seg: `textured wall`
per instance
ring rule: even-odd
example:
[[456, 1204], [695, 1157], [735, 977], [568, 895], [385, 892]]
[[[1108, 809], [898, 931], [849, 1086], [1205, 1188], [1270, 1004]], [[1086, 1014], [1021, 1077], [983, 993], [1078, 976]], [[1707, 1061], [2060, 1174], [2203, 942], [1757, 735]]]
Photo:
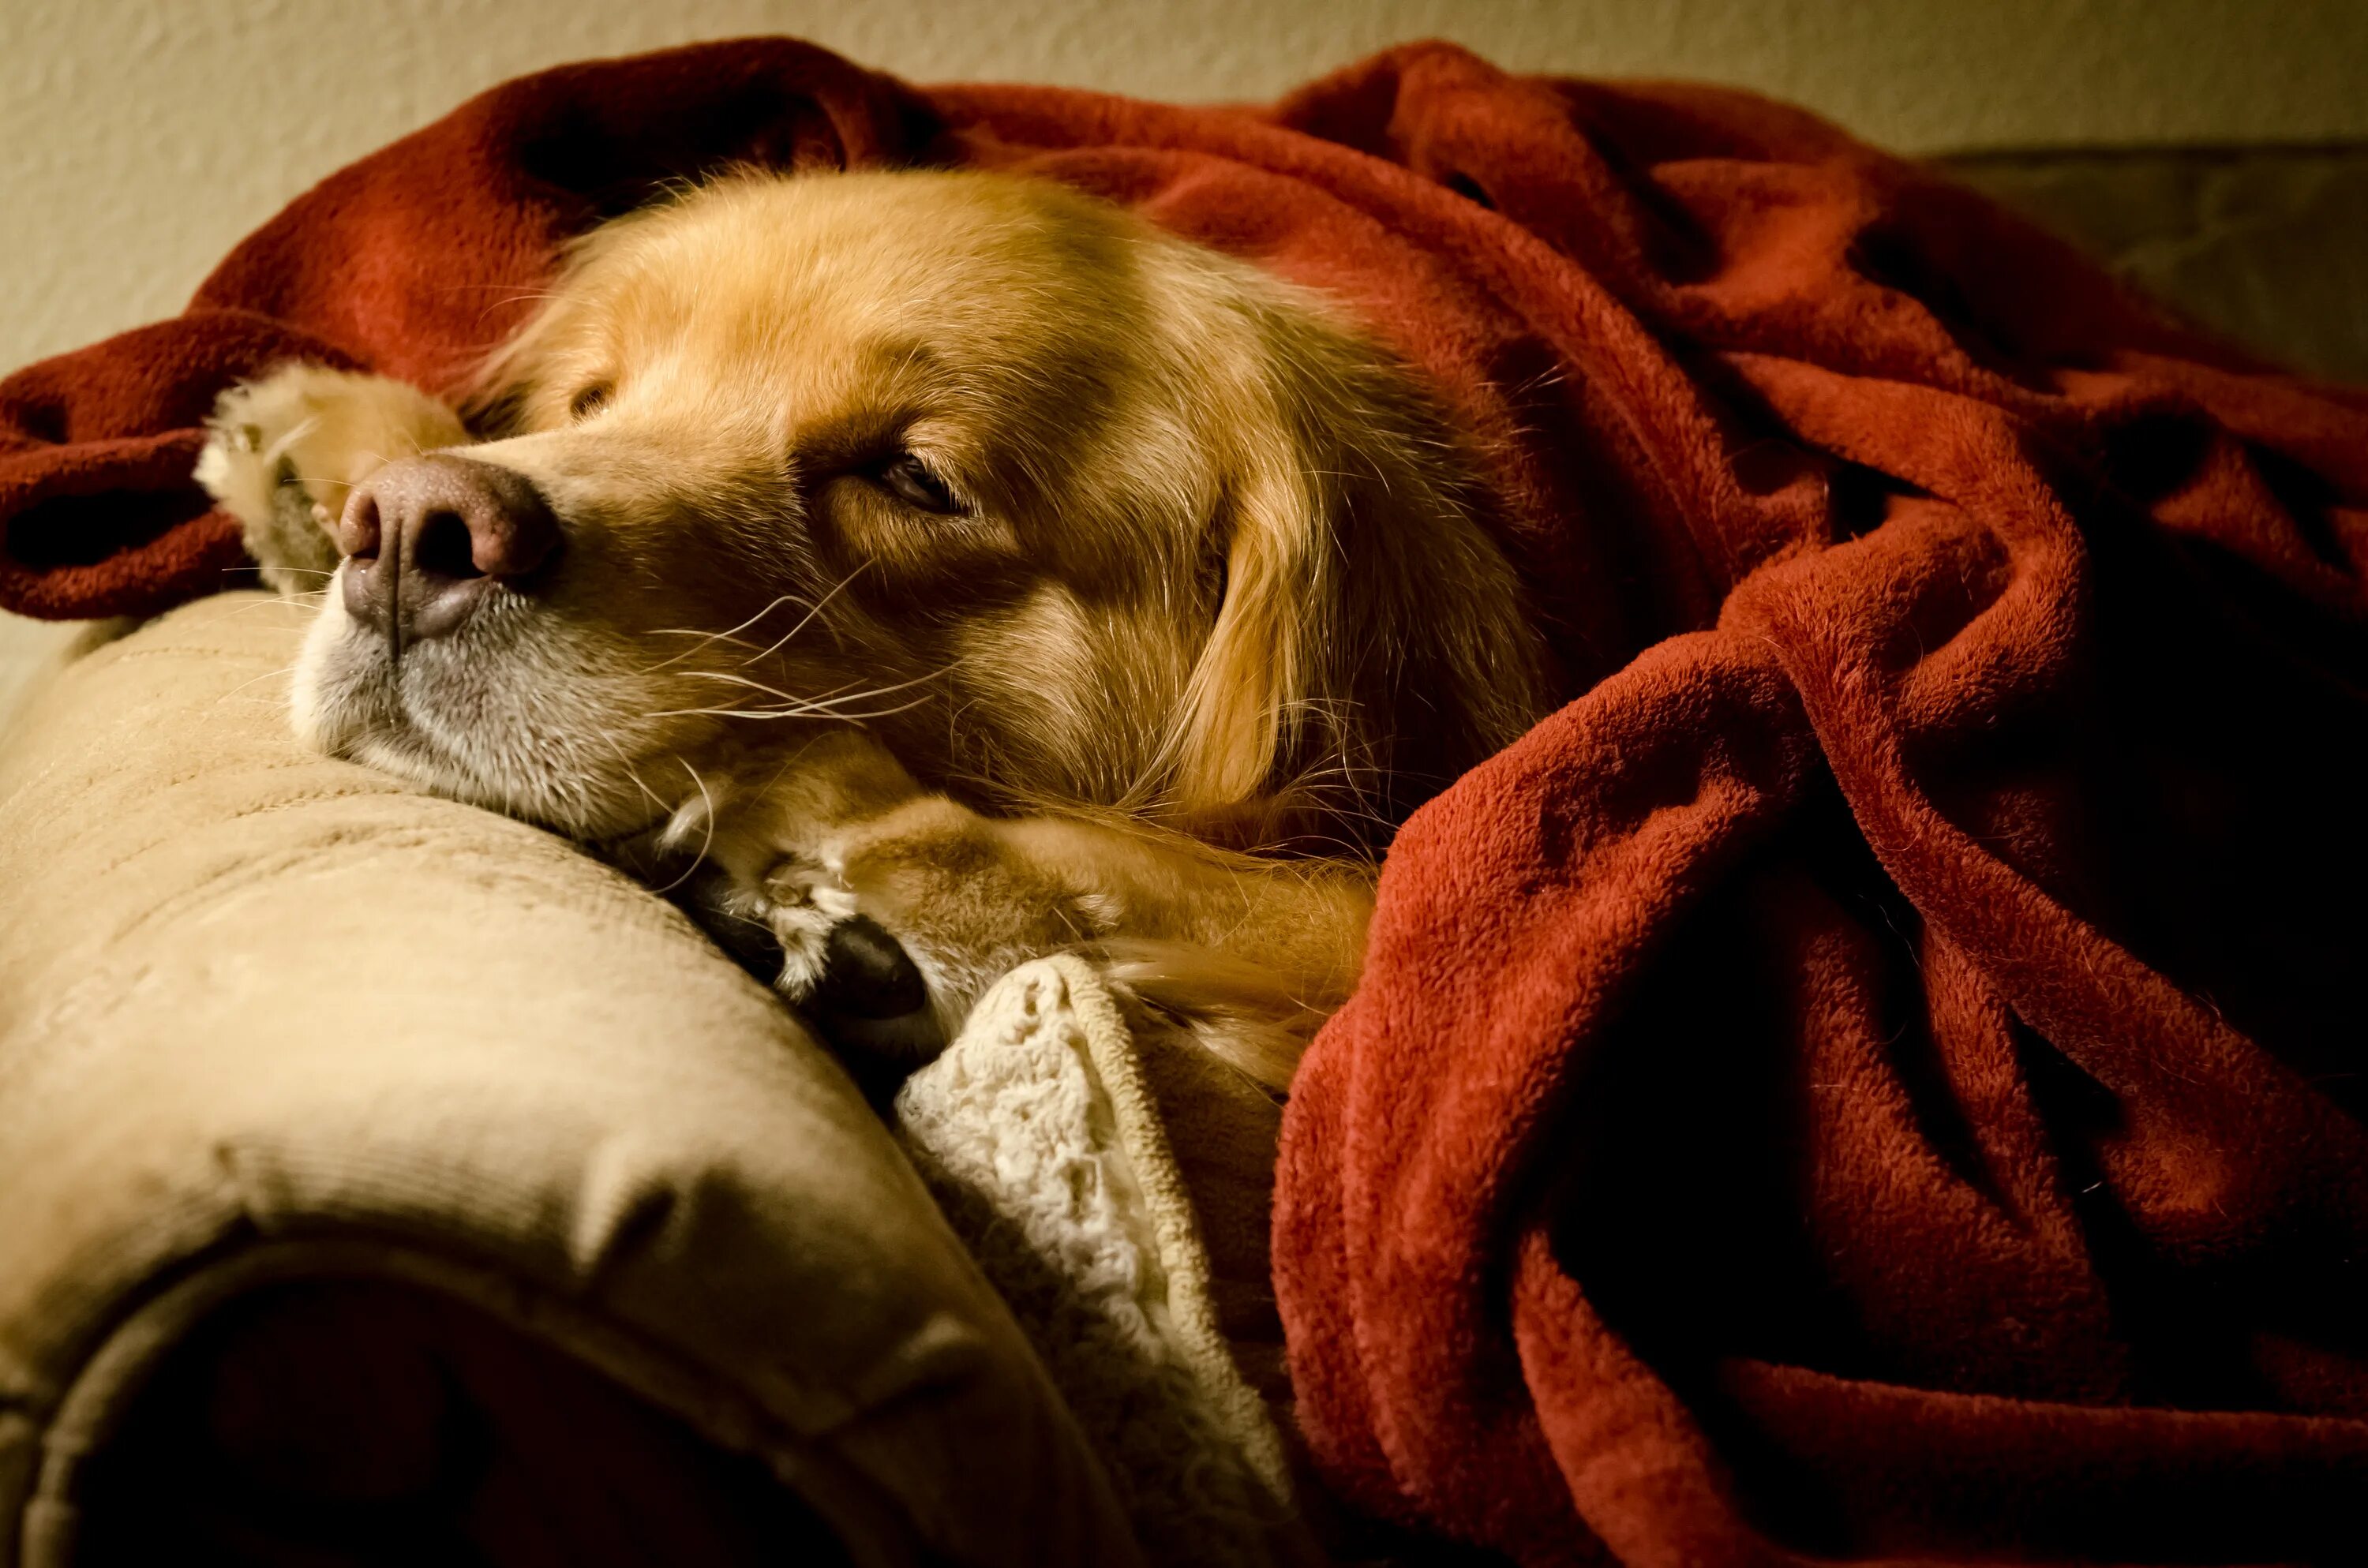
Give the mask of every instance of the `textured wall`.
[[1266, 96], [1384, 43], [1427, 35], [1452, 36], [1511, 66], [1589, 73], [1690, 75], [1745, 84], [1807, 103], [1875, 139], [1913, 151], [2064, 142], [2368, 137], [2368, 0], [0, 0], [0, 206], [11, 241], [0, 249], [0, 370], [175, 310], [228, 244], [317, 177], [500, 78], [558, 61], [750, 31], [795, 32], [916, 79], [1032, 78], [1178, 99]]

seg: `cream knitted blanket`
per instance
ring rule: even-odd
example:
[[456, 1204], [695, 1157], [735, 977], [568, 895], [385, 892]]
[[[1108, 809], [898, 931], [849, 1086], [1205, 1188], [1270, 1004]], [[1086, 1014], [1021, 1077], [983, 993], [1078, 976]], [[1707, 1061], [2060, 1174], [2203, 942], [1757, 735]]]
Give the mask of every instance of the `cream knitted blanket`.
[[[1135, 1037], [1110, 990], [1086, 960], [1061, 955], [1019, 967], [984, 997], [953, 1046], [910, 1079], [895, 1102], [902, 1139], [934, 1194], [1030, 1338], [1106, 1467], [1148, 1558], [1171, 1564], [1259, 1564], [1318, 1560], [1292, 1510], [1289, 1475], [1279, 1434], [1263, 1403], [1237, 1368], [1219, 1324], [1207, 1250]], [[1210, 1110], [1205, 1093], [1184, 1114]]]

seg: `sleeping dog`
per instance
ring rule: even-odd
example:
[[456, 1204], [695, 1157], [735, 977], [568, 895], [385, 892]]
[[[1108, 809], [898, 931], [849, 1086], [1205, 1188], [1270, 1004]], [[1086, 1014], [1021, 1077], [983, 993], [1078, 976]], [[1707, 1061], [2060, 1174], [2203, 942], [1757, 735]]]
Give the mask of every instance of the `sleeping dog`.
[[1306, 1038], [1354, 982], [1372, 902], [1373, 856], [1406, 811], [1527, 727], [1544, 703], [1546, 656], [1487, 522], [1469, 447], [1399, 364], [1307, 293], [1053, 184], [976, 173], [904, 172], [798, 177], [734, 175], [602, 226], [576, 244], [530, 320], [484, 365], [464, 415], [393, 381], [293, 365], [223, 396], [199, 472], [283, 591], [325, 590], [294, 677], [294, 723], [305, 742], [597, 846], [663, 885], [695, 865], [711, 915], [759, 925], [780, 947], [779, 989], [874, 1044], [924, 1051], [1011, 964], [1053, 949], [1079, 949], [1240, 1069], [1281, 1087]]

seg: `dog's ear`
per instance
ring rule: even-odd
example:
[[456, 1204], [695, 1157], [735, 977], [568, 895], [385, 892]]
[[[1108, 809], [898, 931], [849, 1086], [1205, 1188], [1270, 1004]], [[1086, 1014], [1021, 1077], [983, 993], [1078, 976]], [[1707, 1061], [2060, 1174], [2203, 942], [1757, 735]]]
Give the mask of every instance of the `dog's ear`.
[[1287, 468], [1271, 457], [1231, 475], [1220, 516], [1221, 593], [1215, 621], [1187, 684], [1177, 734], [1176, 804], [1190, 818], [1224, 813], [1267, 794], [1295, 746], [1315, 673], [1311, 666], [1312, 644], [1323, 637], [1321, 605], [1330, 597], [1319, 548], [1326, 507], [1310, 476]]
[[1227, 406], [1216, 448], [1232, 454], [1211, 538], [1224, 579], [1213, 623], [1187, 686], [1172, 747], [1174, 800], [1185, 818], [1205, 824], [1240, 817], [1258, 833], [1285, 832], [1300, 817], [1369, 824], [1380, 835], [1414, 805], [1517, 735], [1544, 709], [1548, 660], [1512, 572], [1484, 522], [1488, 506], [1465, 446], [1406, 369], [1367, 340], [1333, 326], [1302, 300], [1255, 309], [1259, 350], [1253, 391]]

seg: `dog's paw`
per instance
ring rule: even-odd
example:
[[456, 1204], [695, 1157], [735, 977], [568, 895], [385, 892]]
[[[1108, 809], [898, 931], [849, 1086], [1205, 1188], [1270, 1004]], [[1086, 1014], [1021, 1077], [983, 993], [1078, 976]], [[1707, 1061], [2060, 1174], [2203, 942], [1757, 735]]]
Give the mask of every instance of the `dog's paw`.
[[810, 1004], [820, 994], [829, 972], [833, 930], [857, 915], [856, 899], [820, 866], [804, 859], [783, 859], [768, 871], [754, 887], [743, 890], [740, 895], [748, 913], [767, 926], [782, 954], [775, 988], [796, 1004]]
[[924, 1058], [943, 1043], [928, 982], [913, 957], [889, 930], [860, 908], [858, 899], [821, 865], [793, 858], [779, 862], [755, 884], [727, 893], [726, 908], [763, 926], [779, 949], [773, 986], [835, 1040], [892, 1059]]
[[264, 585], [286, 595], [323, 587], [340, 558], [328, 531], [350, 490], [389, 460], [467, 441], [465, 429], [450, 408], [410, 385], [386, 378], [297, 363], [233, 387], [218, 399], [194, 474], [199, 483], [241, 523], [246, 550], [258, 562]]

